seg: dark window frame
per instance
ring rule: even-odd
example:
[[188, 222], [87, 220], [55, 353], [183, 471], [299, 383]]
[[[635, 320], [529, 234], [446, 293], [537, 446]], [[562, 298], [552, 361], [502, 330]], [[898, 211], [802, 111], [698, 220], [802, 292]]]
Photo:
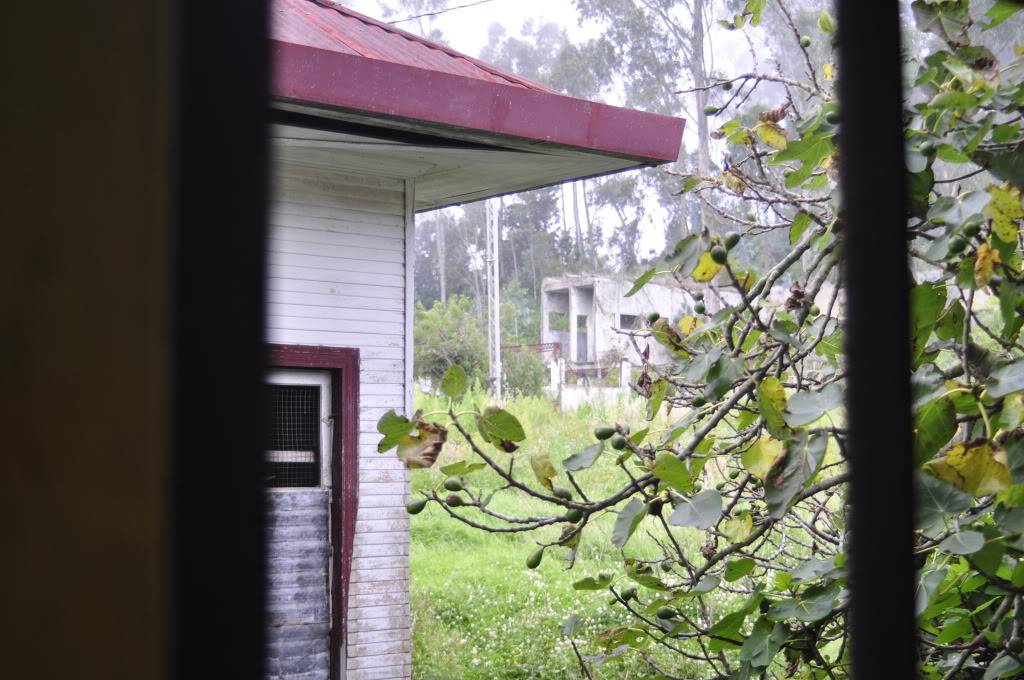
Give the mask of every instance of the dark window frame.
[[[331, 528], [333, 545], [340, 547], [340, 554], [333, 570], [332, 585], [335, 601], [332, 611], [330, 650], [331, 660], [329, 667], [332, 680], [340, 680], [344, 656], [342, 647], [347, 637], [347, 619], [355, 529], [358, 505], [359, 358], [359, 349], [316, 346], [270, 344], [268, 367], [272, 369], [312, 369], [329, 372], [331, 380], [331, 415], [334, 420], [331, 457], [331, 497], [332, 507]], [[341, 513], [341, 521], [336, 521], [339, 509]]]

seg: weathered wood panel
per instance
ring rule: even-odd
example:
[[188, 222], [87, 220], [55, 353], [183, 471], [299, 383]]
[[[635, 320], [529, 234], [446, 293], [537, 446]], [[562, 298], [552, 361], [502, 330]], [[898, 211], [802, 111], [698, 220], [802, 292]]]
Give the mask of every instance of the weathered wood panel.
[[[352, 347], [360, 349], [360, 415], [354, 426], [360, 434], [358, 450], [349, 453], [360, 457], [360, 486], [345, 651], [346, 680], [403, 680], [411, 676], [409, 589], [409, 523], [404, 508], [408, 492], [408, 474], [393, 455], [376, 454], [376, 420], [389, 409], [406, 409], [407, 219], [406, 187], [404, 180], [342, 174], [285, 163], [279, 158], [275, 165], [268, 258], [267, 341], [272, 343]], [[299, 554], [277, 554], [270, 559], [268, 576], [273, 593], [267, 606], [271, 616], [283, 621], [297, 600], [314, 596], [327, 556], [311, 548]], [[290, 680], [321, 680], [315, 673], [321, 652], [307, 639], [292, 633], [294, 641], [275, 638], [267, 653], [279, 660], [301, 652], [306, 661], [281, 664], [281, 677]], [[325, 540], [327, 535], [320, 527], [320, 514], [284, 514], [271, 520], [268, 538], [280, 542]], [[326, 646], [329, 630], [309, 624], [308, 637], [320, 636]], [[330, 613], [310, 607], [308, 614]]]
[[313, 489], [308, 491], [267, 491], [267, 598], [266, 609], [268, 625], [266, 656], [266, 677], [276, 680], [327, 680], [331, 610], [328, 585], [329, 553], [328, 490]]

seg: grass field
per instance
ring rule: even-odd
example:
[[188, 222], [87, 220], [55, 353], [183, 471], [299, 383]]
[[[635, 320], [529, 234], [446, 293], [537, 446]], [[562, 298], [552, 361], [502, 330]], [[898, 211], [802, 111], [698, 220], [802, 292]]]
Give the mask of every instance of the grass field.
[[[565, 549], [548, 550], [538, 570], [526, 569], [525, 560], [536, 548], [537, 539], [550, 540], [559, 532], [555, 527], [533, 534], [490, 534], [460, 524], [431, 503], [426, 510], [412, 519], [412, 602], [414, 617], [414, 677], [423, 680], [465, 680], [580, 677], [578, 663], [568, 642], [558, 631], [568, 615], [579, 615], [585, 626], [576, 635], [584, 655], [601, 651], [588, 641], [597, 632], [627, 621], [620, 608], [611, 606], [608, 592], [573, 591], [572, 582], [600, 571], [620, 572], [622, 555], [609, 541], [615, 514], [608, 513], [586, 527], [573, 570], [566, 571]], [[619, 421], [638, 429], [645, 420], [636, 406], [584, 407], [572, 413], [558, 413], [549, 401], [537, 398], [518, 399], [505, 406], [522, 421], [529, 439], [515, 455], [525, 458], [520, 473], [533, 482], [525, 457], [545, 450], [560, 473], [562, 459], [594, 442], [592, 430], [595, 425]], [[456, 432], [435, 468], [413, 472], [413, 492], [439, 487], [445, 478], [439, 466], [474, 456]], [[605, 454], [594, 467], [577, 476], [584, 488], [598, 493], [622, 486], [623, 478], [612, 456]], [[596, 668], [595, 678], [651, 678], [650, 667], [633, 654], [624, 656]], [[501, 492], [488, 507], [515, 515], [551, 514], [551, 506], [515, 493]], [[654, 541], [640, 530], [625, 548], [630, 556], [658, 555]], [[488, 469], [468, 477], [473, 487], [496, 488], [501, 480]], [[444, 408], [444, 404], [428, 396], [418, 395], [418, 407], [429, 413]], [[697, 551], [702, 534], [693, 530], [687, 548]], [[652, 428], [663, 427], [680, 415], [652, 422]], [[555, 486], [570, 486], [561, 474]]]

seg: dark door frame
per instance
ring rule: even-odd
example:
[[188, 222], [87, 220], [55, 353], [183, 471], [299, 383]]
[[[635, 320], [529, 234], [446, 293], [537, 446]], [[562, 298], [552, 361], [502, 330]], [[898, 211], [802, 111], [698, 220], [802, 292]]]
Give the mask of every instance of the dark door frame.
[[[334, 420], [331, 463], [331, 508], [330, 526], [332, 544], [340, 547], [340, 553], [331, 556], [336, 559], [331, 583], [333, 596], [329, 670], [332, 680], [340, 680], [343, 646], [346, 637], [348, 605], [356, 518], [358, 505], [358, 446], [359, 350], [352, 348], [270, 344], [268, 366], [272, 368], [291, 368], [327, 370], [331, 377], [331, 415]], [[339, 510], [341, 514], [341, 522], [336, 514]]]

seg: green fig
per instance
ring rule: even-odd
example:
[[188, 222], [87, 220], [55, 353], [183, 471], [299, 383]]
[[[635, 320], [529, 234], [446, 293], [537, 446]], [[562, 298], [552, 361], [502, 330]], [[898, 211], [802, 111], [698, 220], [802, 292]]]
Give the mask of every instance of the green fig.
[[734, 480], [738, 478], [740, 474], [741, 473], [739, 469], [733, 469], [729, 471], [728, 475], [729, 479], [730, 479]]
[[425, 507], [427, 503], [427, 498], [420, 498], [409, 502], [405, 507], [409, 515], [418, 515]]
[[572, 492], [568, 489], [560, 487], [555, 487], [552, 492], [554, 496], [563, 500], [572, 500]]
[[799, 43], [801, 47], [805, 48], [809, 47], [812, 43], [811, 37], [806, 36], [800, 36]]
[[660, 314], [657, 312], [652, 312], [647, 315], [647, 319], [648, 323], [653, 325], [660, 318]]
[[707, 399], [702, 396], [695, 396], [691, 402], [693, 407], [699, 408], [707, 404]]
[[726, 234], [724, 238], [724, 244], [726, 249], [730, 250], [736, 246], [740, 240], [741, 236], [738, 232], [733, 231]]
[[629, 586], [618, 592], [622, 600], [627, 601], [634, 599], [637, 595], [637, 588], [634, 586]]
[[616, 432], [615, 428], [608, 426], [600, 426], [594, 429], [594, 435], [596, 439], [601, 440], [606, 440], [613, 436]]
[[951, 255], [955, 255], [964, 251], [968, 243], [963, 238], [955, 237], [949, 241], [948, 248], [948, 253]]
[[565, 515], [565, 520], [569, 522], [574, 524], [580, 522], [583, 518], [583, 513], [580, 509], [572, 508], [567, 511]]
[[834, 110], [828, 112], [825, 117], [825, 121], [832, 125], [837, 125], [840, 121], [840, 117], [839, 112]]
[[672, 619], [676, 615], [676, 611], [672, 608], [667, 606], [659, 607], [656, 613], [657, 618], [664, 620]]
[[464, 487], [460, 479], [456, 477], [449, 477], [444, 481], [443, 485], [446, 490], [454, 492], [462, 491]]
[[710, 116], [716, 115], [720, 112], [721, 108], [714, 105], [709, 104], [704, 107], [704, 111], [705, 115]]
[[526, 566], [530, 569], [535, 569], [539, 566], [541, 562], [543, 557], [544, 549], [540, 548], [533, 553], [527, 558], [526, 562]]
[[625, 449], [627, 444], [626, 439], [620, 434], [616, 433], [611, 437], [610, 442], [613, 449], [620, 450]]
[[460, 507], [465, 505], [463, 498], [456, 493], [451, 493], [446, 496], [445, 503], [450, 507]]
[[703, 292], [698, 290], [699, 291], [694, 291], [692, 294], [694, 299], [699, 301], [704, 299], [704, 294]]
[[972, 237], [977, 235], [981, 229], [981, 225], [976, 221], [971, 221], [963, 225], [962, 230], [963, 234], [968, 237]]
[[1024, 640], [1019, 636], [1015, 636], [1010, 638], [1007, 644], [1007, 649], [1012, 653], [1018, 655], [1024, 652]]
[[726, 91], [730, 91], [733, 87], [733, 83], [730, 81], [726, 81], [721, 84], [722, 89]]
[[719, 265], [723, 265], [726, 263], [728, 256], [726, 249], [724, 247], [715, 245], [711, 250], [710, 254], [713, 261]]

